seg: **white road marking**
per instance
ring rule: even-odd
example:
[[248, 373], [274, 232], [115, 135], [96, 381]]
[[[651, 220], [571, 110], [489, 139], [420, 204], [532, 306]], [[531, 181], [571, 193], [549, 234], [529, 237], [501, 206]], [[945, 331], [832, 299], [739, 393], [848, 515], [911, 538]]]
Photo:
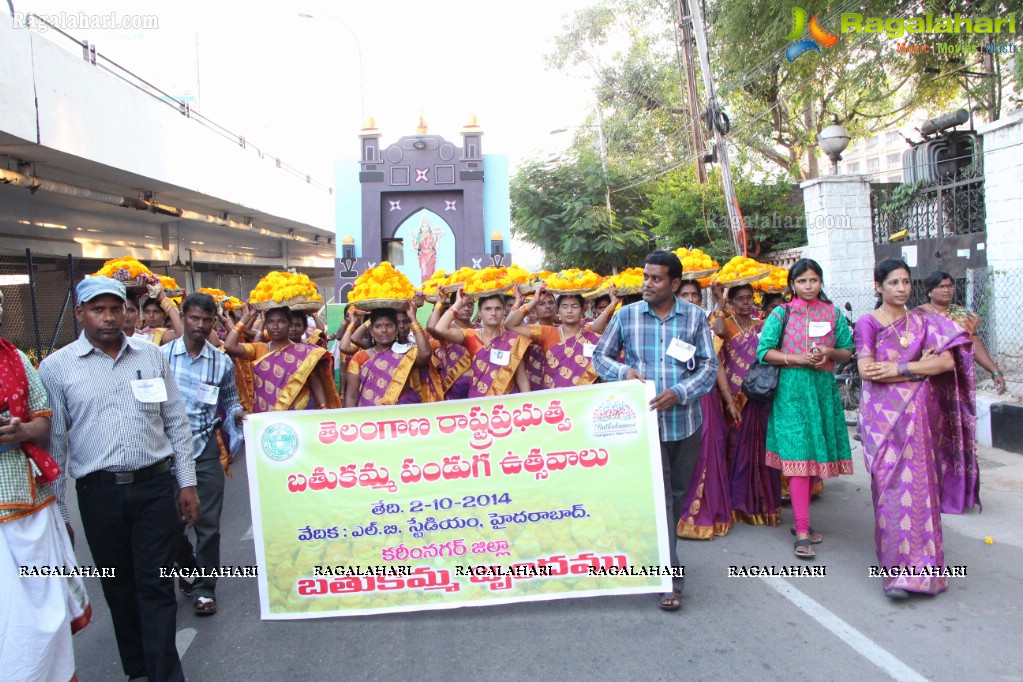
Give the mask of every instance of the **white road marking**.
[[176, 633], [176, 646], [179, 658], [183, 658], [187, 650], [197, 634], [197, 630], [193, 628], [184, 628]]
[[926, 682], [926, 678], [894, 656], [882, 647], [823, 606], [784, 580], [776, 578], [760, 576], [763, 581], [791, 602], [798, 608], [834, 634], [869, 661], [885, 671], [891, 678], [900, 682]]
[[247, 530], [242, 536], [241, 538], [243, 541], [248, 540], [253, 540], [253, 528], [251, 524]]

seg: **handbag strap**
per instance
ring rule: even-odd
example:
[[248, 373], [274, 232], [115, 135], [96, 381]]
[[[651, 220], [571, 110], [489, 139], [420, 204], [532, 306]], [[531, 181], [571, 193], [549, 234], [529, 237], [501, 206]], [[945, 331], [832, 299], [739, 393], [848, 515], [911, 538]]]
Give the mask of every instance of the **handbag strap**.
[[788, 306], [784, 304], [780, 306], [784, 309], [782, 320], [782, 326], [780, 334], [778, 343], [776, 349], [780, 350], [782, 348], [784, 341], [784, 335], [787, 325], [789, 314]]

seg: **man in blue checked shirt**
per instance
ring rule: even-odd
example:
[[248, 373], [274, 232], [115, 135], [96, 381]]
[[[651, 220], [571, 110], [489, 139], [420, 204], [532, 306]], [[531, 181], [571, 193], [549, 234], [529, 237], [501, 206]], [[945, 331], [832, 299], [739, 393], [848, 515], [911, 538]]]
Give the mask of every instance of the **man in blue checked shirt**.
[[[712, 388], [719, 369], [708, 321], [701, 308], [675, 297], [682, 283], [682, 264], [675, 254], [659, 250], [647, 255], [644, 269], [643, 300], [623, 307], [612, 319], [595, 349], [592, 362], [597, 373], [607, 381], [629, 380], [653, 381], [657, 394], [650, 403], [650, 410], [657, 410], [666, 508], [666, 531], [672, 567], [681, 565], [676, 546], [675, 528], [681, 512], [681, 506], [699, 454], [702, 417], [699, 398]], [[658, 605], [665, 610], [674, 611], [680, 608], [684, 578], [673, 578], [673, 593], [662, 595]], [[619, 353], [624, 349], [624, 362], [618, 362]]]
[[[229, 430], [233, 431], [246, 415], [240, 404], [232, 360], [207, 341], [217, 318], [216, 302], [209, 294], [197, 293], [187, 296], [182, 303], [184, 334], [161, 347], [183, 398], [192, 435], [193, 453], [198, 491], [203, 503], [199, 520], [194, 526], [196, 541], [194, 558], [187, 536], [183, 535], [179, 540], [178, 562], [181, 569], [217, 569], [220, 565], [220, 519], [223, 506], [225, 478], [220, 459], [220, 448], [216, 433], [218, 409], [222, 409]], [[211, 615], [216, 613], [216, 577], [199, 577], [190, 585], [182, 579], [177, 582], [184, 593], [194, 598], [194, 610], [197, 615]]]

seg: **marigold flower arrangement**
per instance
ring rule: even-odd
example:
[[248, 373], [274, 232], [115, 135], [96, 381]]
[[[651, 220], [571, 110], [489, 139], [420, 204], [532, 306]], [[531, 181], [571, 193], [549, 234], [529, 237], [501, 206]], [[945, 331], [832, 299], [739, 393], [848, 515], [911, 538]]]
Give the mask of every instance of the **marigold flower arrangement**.
[[688, 249], [681, 247], [674, 251], [682, 263], [683, 271], [688, 272], [697, 272], [714, 268], [719, 266], [718, 262], [714, 260], [707, 254], [698, 248]]
[[507, 268], [501, 267], [488, 267], [474, 272], [466, 281], [464, 292], [466, 294], [475, 294], [486, 291], [491, 291], [501, 289], [509, 286], [514, 283], [508, 272]]
[[181, 290], [181, 288], [173, 277], [165, 276], [161, 276], [159, 277], [162, 288], [166, 292], [177, 292]]
[[751, 285], [755, 290], [765, 292], [779, 292], [787, 287], [788, 279], [788, 271], [786, 268], [774, 266], [771, 270], [770, 274], [765, 278], [752, 282]]
[[532, 280], [533, 276], [530, 272], [522, 268], [516, 264], [513, 264], [507, 268], [507, 274], [515, 284], [527, 284]]
[[469, 278], [474, 276], [478, 271], [468, 267], [463, 266], [451, 274], [447, 283], [447, 285], [452, 285], [461, 283], [467, 281]]
[[637, 267], [633, 267], [622, 271], [615, 275], [609, 277], [609, 283], [614, 285], [617, 289], [628, 288], [642, 287], [643, 283], [643, 268]]
[[240, 310], [244, 304], [241, 300], [233, 296], [231, 296], [222, 302], [223, 308], [228, 311], [233, 311]]
[[200, 288], [197, 293], [202, 293], [207, 294], [213, 297], [216, 302], [220, 303], [227, 299], [227, 294], [223, 290], [215, 288]]
[[753, 259], [742, 256], [735, 256], [714, 276], [714, 280], [723, 284], [736, 280], [741, 279], [759, 274], [763, 272], [769, 267]]
[[355, 302], [373, 299], [398, 299], [405, 300], [414, 297], [415, 290], [408, 277], [396, 269], [387, 261], [383, 261], [378, 266], [368, 269], [357, 278], [352, 289], [348, 294], [348, 302]]
[[422, 283], [420, 289], [423, 293], [429, 296], [437, 295], [439, 287], [449, 284], [449, 277], [444, 269], [439, 269], [427, 280]]
[[553, 291], [575, 290], [596, 288], [602, 284], [604, 280], [602, 276], [590, 270], [572, 269], [567, 269], [549, 276], [546, 280], [547, 288]]
[[158, 281], [157, 277], [153, 274], [151, 270], [133, 257], [123, 257], [106, 261], [101, 269], [91, 275], [94, 276], [103, 276], [115, 279], [122, 282], [128, 282], [143, 277], [153, 283]]
[[282, 302], [299, 297], [303, 297], [310, 301], [322, 301], [322, 297], [317, 291], [316, 285], [306, 274], [272, 271], [262, 278], [255, 288], [250, 293], [249, 299], [251, 303], [260, 303], [269, 301]]

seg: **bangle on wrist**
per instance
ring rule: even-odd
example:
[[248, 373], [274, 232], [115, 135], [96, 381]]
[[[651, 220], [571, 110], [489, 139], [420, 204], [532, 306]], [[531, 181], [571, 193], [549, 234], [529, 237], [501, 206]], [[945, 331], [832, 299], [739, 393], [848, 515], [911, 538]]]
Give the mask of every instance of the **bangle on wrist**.
[[413, 333], [418, 333], [424, 331], [422, 325], [417, 322], [410, 323], [410, 328]]
[[158, 303], [165, 312], [169, 312], [170, 309], [175, 308], [174, 302], [168, 298], [166, 298]]
[[246, 331], [246, 327], [244, 323], [238, 322], [234, 327], [234, 331], [239, 335], [243, 335]]
[[991, 372], [991, 376], [992, 378], [996, 378], [1000, 377], [1004, 375], [1002, 371], [999, 369], [994, 370], [996, 371]]

